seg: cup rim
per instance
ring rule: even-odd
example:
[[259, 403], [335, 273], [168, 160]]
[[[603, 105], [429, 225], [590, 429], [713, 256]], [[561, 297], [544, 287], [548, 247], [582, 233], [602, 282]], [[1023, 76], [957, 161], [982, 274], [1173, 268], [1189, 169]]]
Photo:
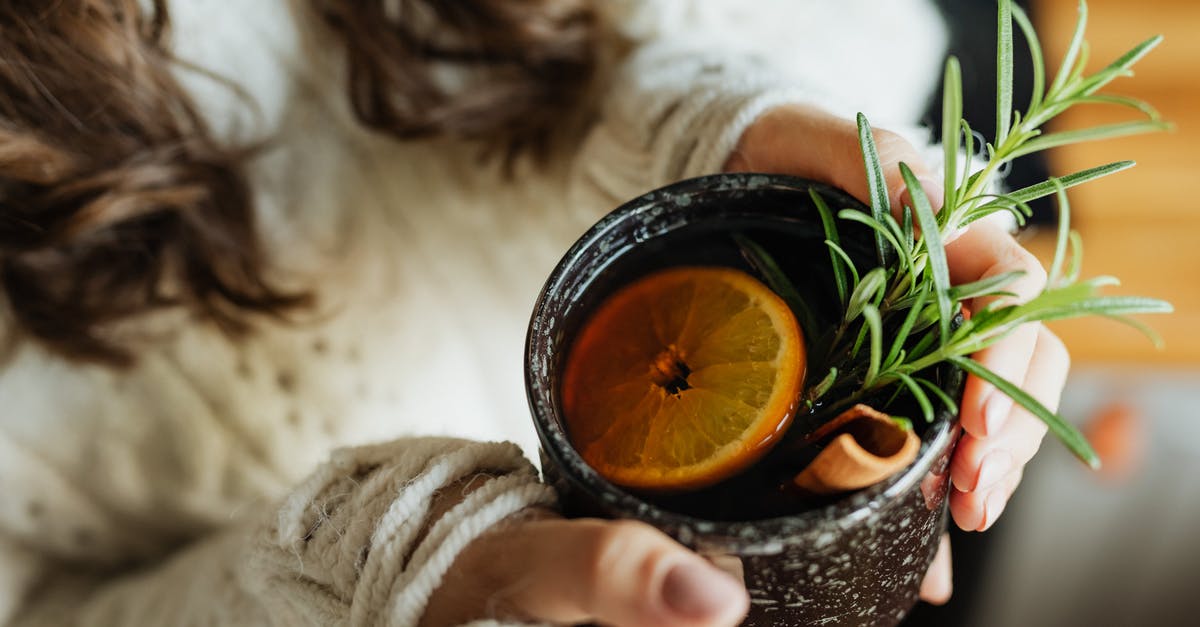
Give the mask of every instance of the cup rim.
[[[908, 495], [923, 480], [953, 441], [955, 416], [943, 406], [926, 429], [915, 461], [904, 471], [883, 482], [848, 495], [832, 503], [790, 515], [747, 521], [721, 521], [704, 519], [660, 508], [608, 481], [584, 461], [571, 444], [563, 426], [554, 418], [552, 385], [546, 380], [547, 365], [537, 368], [536, 344], [539, 336], [551, 332], [553, 323], [544, 319], [549, 300], [562, 288], [567, 275], [585, 252], [598, 244], [606, 234], [642, 212], [660, 218], [673, 212], [687, 211], [698, 194], [776, 191], [807, 194], [815, 186], [825, 198], [834, 197], [840, 206], [866, 206], [838, 188], [819, 182], [787, 175], [751, 173], [726, 173], [688, 179], [647, 192], [620, 205], [592, 226], [569, 248], [552, 272], [535, 302], [525, 346], [525, 384], [530, 409], [544, 456], [557, 466], [565, 480], [600, 503], [606, 510], [619, 512], [661, 528], [684, 544], [743, 555], [776, 553], [799, 543], [815, 549], [834, 541], [837, 530], [860, 524]], [[955, 371], [951, 386], [959, 386], [962, 373]]]

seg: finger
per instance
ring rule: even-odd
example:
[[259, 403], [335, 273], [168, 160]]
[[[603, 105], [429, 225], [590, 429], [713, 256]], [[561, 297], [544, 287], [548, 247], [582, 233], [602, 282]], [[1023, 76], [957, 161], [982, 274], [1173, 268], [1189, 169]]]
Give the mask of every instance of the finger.
[[[1047, 431], [1045, 423], [1020, 406], [1016, 406], [1002, 428], [995, 434], [985, 437], [966, 434], [960, 438], [951, 463], [951, 477], [956, 488], [963, 491], [986, 490], [994, 485], [1014, 468], [1025, 465], [1037, 451]], [[1052, 412], [1057, 409], [1069, 370], [1070, 358], [1066, 347], [1056, 335], [1042, 325], [1038, 325], [1035, 350], [1022, 388]]]
[[[998, 306], [1028, 301], [1040, 293], [1046, 283], [1046, 272], [1034, 255], [1025, 249], [1007, 232], [994, 224], [978, 224], [946, 247], [946, 253], [953, 284], [962, 284], [1015, 271], [1024, 273], [1004, 289], [1014, 296], [977, 298], [969, 304], [970, 311], [978, 311], [990, 305]], [[960, 415], [964, 429], [970, 434], [979, 437], [998, 432], [1012, 410], [1012, 400], [978, 377], [971, 376], [965, 386]], [[1023, 382], [1037, 341], [1037, 325], [1022, 325], [1006, 338], [973, 355], [974, 359], [1006, 380], [1018, 383]]]
[[966, 492], [950, 491], [950, 510], [954, 521], [965, 531], [984, 531], [991, 527], [1003, 512], [1009, 499], [1022, 479], [1023, 468], [1018, 467], [1003, 478], [1000, 483], [989, 490]]
[[[538, 584], [516, 599], [533, 617], [545, 620], [578, 622], [588, 620], [624, 625], [735, 625], [748, 609], [748, 596], [742, 584], [648, 525], [639, 522], [555, 521], [542, 524], [542, 529], [527, 529], [524, 537], [529, 540], [528, 550], [518, 553], [534, 557], [519, 567], [532, 575]], [[537, 587], [551, 594], [532, 593]]]
[[952, 565], [950, 540], [948, 534], [943, 534], [937, 552], [929, 570], [923, 580], [920, 589], [920, 599], [928, 603], [936, 605], [944, 605], [950, 598], [953, 590], [952, 581]]
[[[944, 190], [942, 180], [926, 164], [914, 146], [900, 135], [884, 129], [872, 129], [880, 162], [889, 192], [889, 199], [893, 214], [899, 219], [903, 216], [902, 207], [913, 207], [911, 196], [899, 167], [902, 162], [908, 166], [918, 181], [932, 208], [935, 212], [941, 209], [944, 202]], [[865, 170], [860, 149], [858, 153], [858, 161], [863, 164], [859, 177], [865, 189], [866, 180], [862, 174]]]
[[[802, 105], [788, 105], [768, 111], [746, 131], [726, 166], [727, 170], [790, 174], [824, 182], [840, 188], [867, 204], [871, 203], [856, 121], [836, 116], [814, 107]], [[899, 218], [903, 204], [910, 204], [899, 167], [900, 162], [906, 163], [913, 171], [935, 210], [943, 205], [944, 193], [942, 180], [927, 167], [915, 147], [900, 135], [884, 129], [872, 129], [893, 212]]]
[[[912, 206], [911, 196], [906, 187], [899, 165], [903, 162], [912, 170], [935, 211], [941, 208], [944, 201], [944, 191], [942, 183], [926, 165], [914, 146], [900, 135], [885, 129], [871, 129], [881, 167], [889, 193], [889, 201], [894, 215], [898, 218], [902, 216], [902, 206]], [[857, 124], [848, 120], [842, 120], [830, 131], [837, 135], [837, 157], [830, 164], [834, 184], [870, 205], [870, 193], [866, 176], [866, 167], [859, 142]]]
[[[545, 520], [524, 523], [480, 539], [470, 547], [473, 554], [460, 569], [492, 592], [486, 606], [519, 618], [556, 623], [596, 622], [615, 625], [661, 625], [669, 627], [712, 627], [737, 625], [750, 604], [744, 585], [652, 527], [635, 521]], [[478, 616], [455, 617], [472, 620]]]

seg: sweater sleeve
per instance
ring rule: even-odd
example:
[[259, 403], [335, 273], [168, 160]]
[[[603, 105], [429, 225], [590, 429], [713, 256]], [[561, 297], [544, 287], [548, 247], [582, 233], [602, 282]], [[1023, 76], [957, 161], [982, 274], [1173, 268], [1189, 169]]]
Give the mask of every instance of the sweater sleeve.
[[[281, 502], [258, 508], [221, 531], [179, 551], [160, 564], [114, 576], [67, 564], [41, 564], [42, 577], [33, 577], [37, 560], [0, 536], [0, 552], [25, 568], [28, 595], [12, 619], [13, 627], [213, 624], [298, 626], [311, 625], [416, 625], [430, 596], [463, 546], [498, 522], [533, 506], [553, 506], [554, 492], [538, 482], [535, 470], [512, 443], [480, 443], [442, 438], [408, 438], [374, 446], [340, 449]], [[434, 521], [430, 509], [440, 491], [468, 482], [475, 489]], [[9, 578], [0, 585], [16, 585], [21, 580], [8, 567]]]
[[776, 105], [792, 102], [827, 101], [814, 90], [797, 83], [779, 84], [772, 82], [760, 59], [750, 55], [729, 55], [726, 51], [668, 41], [640, 45], [621, 65], [613, 77], [597, 124], [589, 131], [572, 176], [574, 201], [589, 204], [599, 201], [609, 206], [652, 189], [681, 179], [720, 171], [744, 130], [760, 115]]
[[[604, 82], [598, 119], [587, 136], [572, 175], [573, 204], [610, 208], [645, 191], [685, 178], [719, 172], [747, 127], [769, 109], [785, 103], [806, 103], [851, 119], [859, 111], [867, 112], [876, 126], [896, 131], [922, 149], [930, 148], [927, 132], [917, 122], [934, 87], [945, 48], [947, 34], [934, 6], [926, 0], [896, 0], [885, 5], [869, 0], [830, 3], [811, 0], [765, 0], [752, 8], [733, 0], [680, 1], [658, 0], [615, 0], [604, 5], [605, 24], [628, 44]], [[925, 150], [931, 166], [941, 165], [937, 151]]]

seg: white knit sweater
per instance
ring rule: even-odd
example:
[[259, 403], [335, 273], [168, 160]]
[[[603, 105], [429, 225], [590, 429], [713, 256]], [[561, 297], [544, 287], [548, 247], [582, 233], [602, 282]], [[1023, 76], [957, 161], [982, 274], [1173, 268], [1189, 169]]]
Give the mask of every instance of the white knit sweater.
[[[417, 436], [455, 436], [476, 441], [511, 440], [530, 453], [536, 444], [524, 400], [521, 357], [525, 327], [536, 292], [559, 256], [590, 223], [624, 199], [676, 179], [717, 171], [744, 128], [765, 109], [783, 102], [806, 100], [845, 114], [866, 110], [877, 125], [911, 130], [937, 73], [944, 40], [940, 19], [922, 0], [612, 1], [602, 3], [611, 25], [643, 43], [607, 73], [596, 126], [544, 172], [523, 167], [512, 182], [476, 160], [474, 147], [444, 141], [400, 143], [366, 131], [355, 122], [346, 101], [340, 48], [299, 1], [173, 1], [177, 56], [238, 83], [250, 96], [249, 103], [207, 76], [180, 68], [181, 79], [220, 136], [231, 143], [275, 138], [251, 171], [260, 220], [274, 256], [292, 276], [318, 288], [322, 309], [303, 325], [267, 328], [250, 340], [235, 342], [177, 312], [139, 321], [131, 331], [141, 359], [129, 373], [68, 363], [24, 342], [0, 372], [0, 621], [20, 625], [413, 625], [457, 550], [494, 522], [528, 506], [554, 500], [516, 446]], [[430, 494], [458, 478], [482, 472], [496, 478], [439, 521], [427, 520]]]

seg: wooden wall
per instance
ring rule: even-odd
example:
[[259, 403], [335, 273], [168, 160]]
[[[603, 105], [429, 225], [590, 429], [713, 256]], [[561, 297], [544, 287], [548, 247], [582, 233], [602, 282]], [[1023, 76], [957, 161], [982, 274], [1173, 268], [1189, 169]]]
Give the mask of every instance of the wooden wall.
[[[1059, 149], [1050, 155], [1051, 168], [1060, 175], [1112, 161], [1134, 159], [1138, 167], [1075, 189], [1070, 193], [1074, 225], [1084, 241], [1084, 276], [1111, 274], [1124, 280], [1112, 293], [1154, 296], [1174, 302], [1176, 314], [1143, 318], [1162, 334], [1167, 346], [1160, 352], [1138, 332], [1107, 320], [1068, 321], [1054, 327], [1069, 345], [1076, 363], [1121, 362], [1200, 365], [1200, 0], [1091, 0], [1087, 39], [1091, 45], [1091, 69], [1098, 69], [1150, 35], [1163, 34], [1166, 40], [1135, 67], [1136, 76], [1114, 80], [1106, 91], [1143, 98], [1177, 126], [1173, 132], [1103, 141]], [[1043, 0], [1035, 5], [1035, 15], [1050, 69], [1056, 68], [1069, 40], [1076, 17], [1076, 3], [1071, 0]], [[1061, 117], [1058, 128], [1074, 128], [1129, 119], [1130, 111], [1099, 105], [1073, 109]], [[1026, 243], [1048, 263], [1053, 251], [1053, 234], [1041, 231]]]

